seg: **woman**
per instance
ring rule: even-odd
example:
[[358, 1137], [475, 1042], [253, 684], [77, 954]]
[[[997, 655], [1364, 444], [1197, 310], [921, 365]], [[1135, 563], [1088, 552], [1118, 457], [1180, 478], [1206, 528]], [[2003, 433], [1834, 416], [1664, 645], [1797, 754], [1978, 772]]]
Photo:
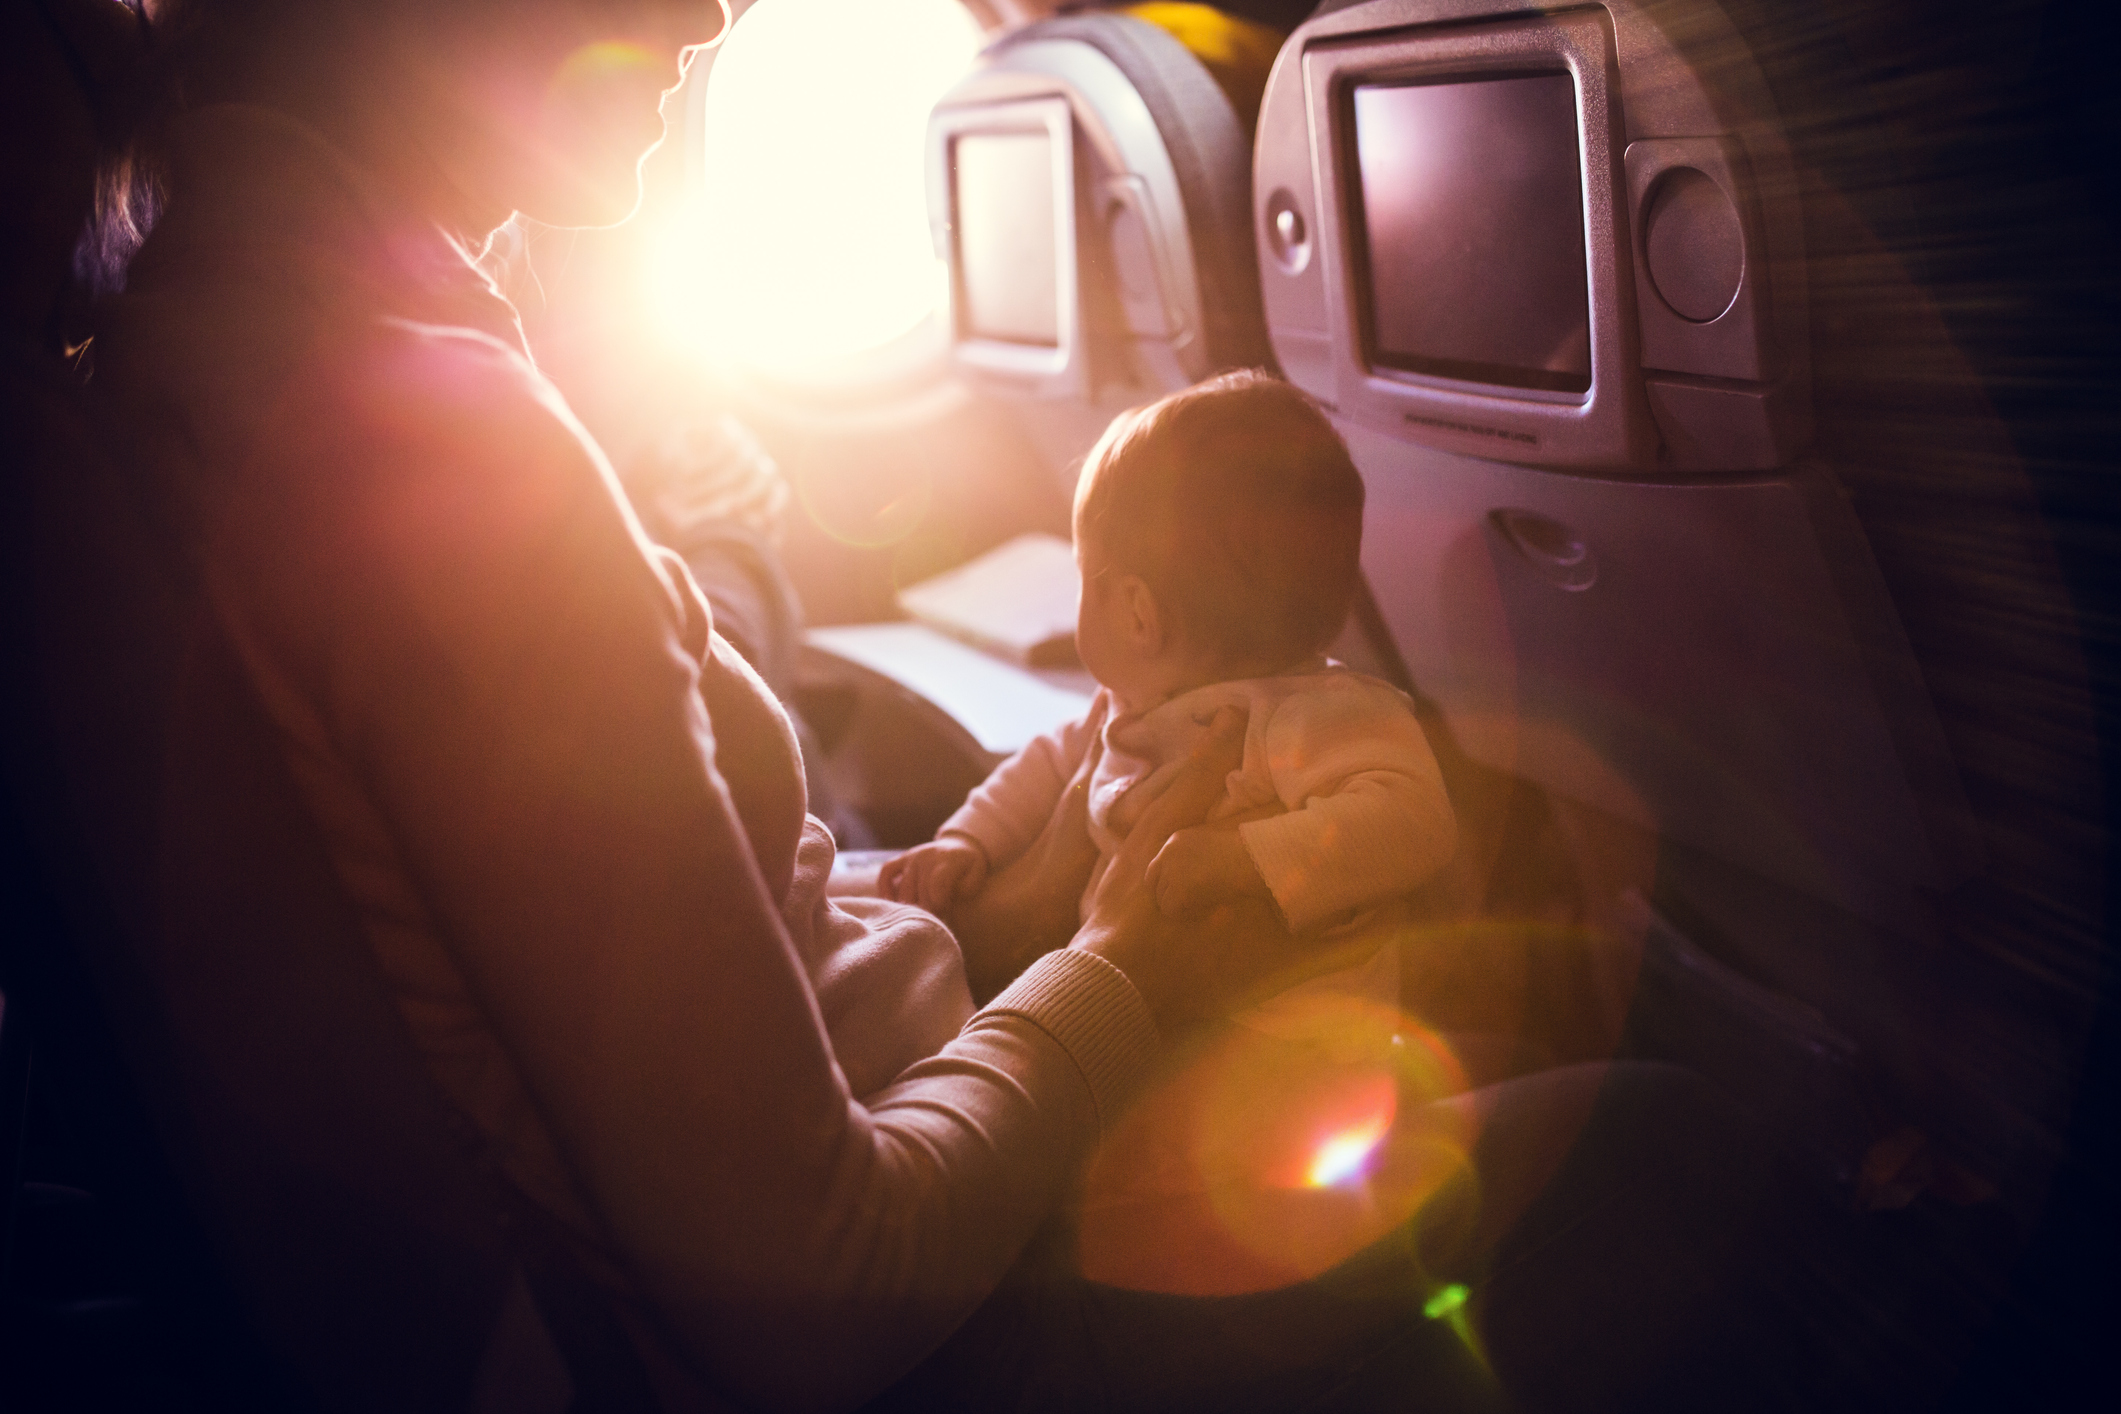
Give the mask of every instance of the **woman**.
[[[1167, 797], [1088, 927], [971, 1018], [955, 944], [931, 918], [903, 909], [842, 913], [822, 897], [833, 845], [805, 810], [800, 763], [784, 713], [723, 641], [683, 567], [645, 542], [600, 453], [530, 361], [512, 312], [469, 263], [484, 234], [516, 209], [549, 224], [609, 224], [633, 209], [638, 157], [659, 137], [658, 97], [724, 17], [702, 1], [167, 0], [149, 9], [175, 96], [146, 145], [160, 211], [97, 335], [97, 376], [133, 417], [159, 491], [177, 509], [389, 984], [434, 1075], [520, 1189], [561, 1219], [627, 1319], [668, 1405], [848, 1406], [915, 1364], [995, 1286], [1168, 1029], [1223, 1008], [1291, 959], [1290, 941], [1264, 912], [1231, 916], [1212, 953], [1165, 934], [1137, 884], [1157, 841], [1199, 817], [1236, 755], [1237, 720]], [[891, 1010], [903, 1051], [847, 1077], [828, 1035], [845, 1006]]]

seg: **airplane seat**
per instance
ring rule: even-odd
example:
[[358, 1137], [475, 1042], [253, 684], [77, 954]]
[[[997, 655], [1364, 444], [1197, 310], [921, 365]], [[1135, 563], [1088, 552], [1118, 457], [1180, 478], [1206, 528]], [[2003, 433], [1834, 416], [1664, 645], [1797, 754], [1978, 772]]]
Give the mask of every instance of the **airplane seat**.
[[[566, 1246], [502, 1185], [414, 1051], [259, 706], [165, 512], [128, 473], [121, 432], [54, 345], [67, 261], [12, 261], [0, 351], [0, 996], [0, 1044], [53, 1126], [74, 1194], [121, 1250], [125, 1289], [81, 1294], [32, 1289], [26, 1263], [0, 1270], [0, 1402], [30, 1405], [385, 1410], [653, 1408], [637, 1356]], [[7, 250], [70, 255], [89, 208], [97, 99], [87, 81], [112, 71], [89, 46], [111, 5], [46, 0], [8, 10], [9, 131], [30, 120], [50, 141], [12, 144], [5, 176]], [[5, 1152], [10, 1255], [37, 1248], [65, 1273], [18, 1200], [19, 1155]], [[22, 1136], [20, 1112], [6, 1117], [10, 1146]]]
[[[1494, 0], [1353, 0], [1320, 8], [1284, 45], [1264, 97], [1255, 152], [1253, 220], [1269, 335], [1283, 373], [1328, 407], [1368, 485], [1363, 563], [1388, 634], [1455, 753], [1489, 779], [1540, 792], [1558, 868], [1574, 863], [1579, 924], [1620, 941], [1610, 972], [1636, 999], [1630, 1041], [1723, 1078], [1816, 1139], [1822, 1182], [1846, 1186], [1868, 1139], [1847, 1073], [1918, 1031], [1879, 983], [1885, 957], [1921, 948], [1934, 931], [1924, 898], [1979, 868], [1979, 841], [1922, 676], [1832, 467], [1811, 451], [1809, 339], [1802, 209], [1772, 99], [1742, 40], [1712, 5], [1673, 31], [1636, 0], [1541, 14]], [[1774, 1048], [1811, 1057], [1803, 1084], [1762, 1083]], [[1496, 821], [1473, 801], [1474, 840], [1494, 837]]]
[[929, 120], [928, 190], [935, 245], [952, 272], [952, 364], [968, 386], [1015, 409], [1055, 474], [1071, 480], [1075, 463], [1115, 413], [1218, 372], [1269, 360], [1249, 219], [1252, 121], [1278, 33], [1200, 4], [1151, 4], [1044, 20], [1011, 31], [984, 50], [978, 68], [939, 101]]

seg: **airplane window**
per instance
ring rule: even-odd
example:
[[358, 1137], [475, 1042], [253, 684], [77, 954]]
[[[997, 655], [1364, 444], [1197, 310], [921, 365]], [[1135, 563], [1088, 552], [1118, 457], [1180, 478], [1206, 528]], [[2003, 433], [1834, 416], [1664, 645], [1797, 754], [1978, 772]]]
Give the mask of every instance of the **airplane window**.
[[948, 280], [931, 242], [926, 211], [923, 138], [933, 102], [969, 67], [981, 41], [980, 29], [958, 0], [760, 0], [741, 15], [712, 64], [704, 97], [705, 209], [690, 227], [666, 273], [692, 297], [663, 301], [686, 323], [685, 338], [710, 358], [780, 375], [821, 374], [855, 356], [882, 348], [928, 324], [939, 355]]

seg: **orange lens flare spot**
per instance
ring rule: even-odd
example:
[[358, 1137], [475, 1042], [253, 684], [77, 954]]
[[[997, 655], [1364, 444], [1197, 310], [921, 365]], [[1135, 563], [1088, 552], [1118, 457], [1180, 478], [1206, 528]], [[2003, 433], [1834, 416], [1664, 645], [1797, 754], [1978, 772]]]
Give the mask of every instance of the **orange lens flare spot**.
[[1355, 997], [1283, 997], [1273, 1013], [1274, 1034], [1232, 1022], [1171, 1063], [1114, 1127], [1089, 1166], [1078, 1224], [1078, 1251], [1085, 1276], [1130, 1289], [1194, 1295], [1239, 1294], [1276, 1288], [1315, 1277], [1412, 1220], [1446, 1183], [1467, 1181], [1476, 1128], [1472, 1106], [1453, 1099], [1466, 1089], [1465, 1075], [1443, 1041], [1397, 1010]]

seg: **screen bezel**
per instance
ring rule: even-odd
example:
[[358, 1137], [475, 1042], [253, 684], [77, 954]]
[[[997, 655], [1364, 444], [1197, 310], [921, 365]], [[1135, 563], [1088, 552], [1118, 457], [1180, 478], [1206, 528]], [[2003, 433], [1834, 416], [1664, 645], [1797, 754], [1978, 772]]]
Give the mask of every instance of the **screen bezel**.
[[[1396, 438], [1499, 460], [1587, 467], [1635, 467], [1654, 457], [1656, 438], [1642, 383], [1614, 46], [1603, 12], [1580, 12], [1530, 19], [1360, 35], [1312, 44], [1303, 53], [1318, 211], [1335, 213], [1319, 233], [1336, 407], [1343, 415]], [[1360, 86], [1474, 80], [1540, 72], [1567, 72], [1575, 84], [1591, 348], [1591, 388], [1582, 393], [1476, 381], [1390, 366], [1376, 358], [1370, 301], [1357, 233], [1362, 216], [1353, 115], [1353, 91]]]
[[[1065, 95], [941, 107], [930, 116], [928, 142], [928, 192], [938, 251], [949, 269], [952, 358], [968, 369], [1045, 396], [1064, 396], [1087, 387], [1078, 274], [1076, 164], [1072, 108]], [[983, 336], [968, 330], [956, 231], [956, 184], [952, 153], [958, 137], [1034, 133], [1047, 137], [1052, 160], [1057, 343], [1048, 347]]]

